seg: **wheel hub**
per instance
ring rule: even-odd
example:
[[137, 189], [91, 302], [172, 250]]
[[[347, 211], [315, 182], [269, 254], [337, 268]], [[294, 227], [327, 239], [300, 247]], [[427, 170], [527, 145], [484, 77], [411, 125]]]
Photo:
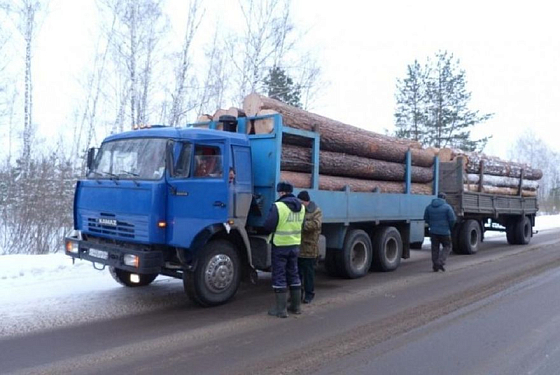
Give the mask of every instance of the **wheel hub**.
[[207, 264], [204, 277], [206, 286], [213, 292], [218, 293], [226, 289], [232, 284], [234, 275], [234, 266], [231, 258], [223, 254], [217, 254], [211, 258]]
[[359, 270], [363, 269], [365, 267], [367, 259], [367, 254], [366, 245], [362, 242], [356, 242], [353, 247], [352, 249], [351, 256], [351, 261], [354, 267], [355, 268]]

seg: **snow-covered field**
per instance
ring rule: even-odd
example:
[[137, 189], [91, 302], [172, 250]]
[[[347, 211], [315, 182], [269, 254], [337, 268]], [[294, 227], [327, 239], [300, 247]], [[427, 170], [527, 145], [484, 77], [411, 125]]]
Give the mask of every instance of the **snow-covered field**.
[[[182, 281], [160, 276], [154, 283], [157, 288], [143, 288], [133, 291], [118, 284], [111, 277], [107, 269], [101, 271], [95, 270], [90, 262], [78, 261], [73, 265], [71, 258], [62, 253], [45, 255], [8, 255], [0, 256], [0, 323], [0, 337], [53, 327], [147, 311], [157, 306], [162, 307], [179, 299], [184, 300]], [[560, 228], [560, 215], [537, 217], [536, 230], [541, 231], [554, 228]], [[487, 232], [486, 237], [505, 236], [503, 232]], [[98, 307], [100, 303], [104, 305], [101, 313]]]

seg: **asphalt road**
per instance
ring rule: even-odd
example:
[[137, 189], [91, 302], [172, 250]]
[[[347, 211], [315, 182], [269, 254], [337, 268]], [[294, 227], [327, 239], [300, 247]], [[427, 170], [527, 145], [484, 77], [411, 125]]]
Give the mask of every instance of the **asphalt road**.
[[200, 308], [185, 300], [179, 283], [174, 287], [161, 287], [161, 296], [173, 301], [146, 313], [28, 334], [0, 340], [0, 372], [31, 374], [113, 374], [121, 372], [139, 374], [290, 374], [295, 373], [344, 374], [475, 374], [560, 373], [560, 315], [560, 299], [555, 287], [560, 277], [560, 230], [537, 233], [529, 246], [508, 246], [503, 237], [489, 239], [475, 256], [450, 256], [446, 273], [432, 273], [429, 248], [413, 252], [411, 259], [405, 260], [397, 271], [389, 273], [372, 273], [359, 280], [332, 279], [318, 272], [316, 301], [311, 305], [304, 305], [304, 314], [283, 319], [268, 317], [265, 312], [273, 300], [269, 280], [265, 278], [256, 286], [246, 284], [230, 304], [210, 309]]

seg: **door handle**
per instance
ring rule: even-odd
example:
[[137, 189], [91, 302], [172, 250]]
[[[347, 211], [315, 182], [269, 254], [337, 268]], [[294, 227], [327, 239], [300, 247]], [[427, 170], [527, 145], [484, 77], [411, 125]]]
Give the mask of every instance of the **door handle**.
[[226, 207], [226, 204], [220, 201], [215, 201], [213, 205], [214, 206], [223, 208]]

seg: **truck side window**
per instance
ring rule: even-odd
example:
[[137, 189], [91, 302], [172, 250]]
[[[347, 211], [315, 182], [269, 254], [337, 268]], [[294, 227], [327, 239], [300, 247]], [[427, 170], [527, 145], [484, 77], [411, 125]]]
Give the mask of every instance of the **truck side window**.
[[177, 177], [187, 178], [190, 174], [191, 160], [191, 153], [192, 145], [189, 143], [185, 143], [181, 148], [177, 162], [175, 168], [175, 172], [174, 176]]
[[223, 174], [223, 164], [221, 151], [219, 147], [200, 145], [195, 145], [195, 170], [194, 177], [217, 178], [222, 178]]

